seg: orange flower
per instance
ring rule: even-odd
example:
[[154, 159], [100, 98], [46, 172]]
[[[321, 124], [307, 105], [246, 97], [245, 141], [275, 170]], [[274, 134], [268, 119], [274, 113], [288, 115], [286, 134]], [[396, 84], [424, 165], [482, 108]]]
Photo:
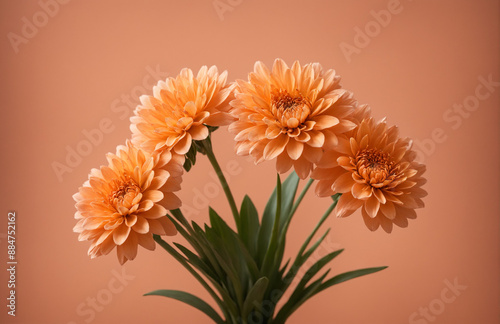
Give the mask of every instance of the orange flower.
[[152, 234], [167, 235], [176, 235], [176, 229], [172, 222], [166, 217], [167, 209], [174, 209], [180, 207], [181, 201], [173, 192], [179, 190], [181, 181], [183, 157], [169, 152], [151, 155], [134, 147], [128, 140], [126, 146], [118, 146], [116, 155], [111, 153], [107, 154], [108, 166], [103, 166], [99, 169], [92, 169], [88, 179], [73, 197], [76, 202], [77, 211], [74, 216], [78, 221], [73, 231], [80, 233], [79, 241], [87, 240], [92, 242], [88, 252], [91, 258], [108, 254], [116, 245], [119, 262], [122, 264], [135, 258], [138, 244], [151, 251], [156, 247]]
[[154, 96], [140, 96], [141, 103], [135, 111], [135, 115], [131, 119], [132, 140], [134, 144], [148, 152], [156, 150], [168, 150], [173, 149], [178, 154], [187, 154], [193, 140], [204, 140], [208, 135], [210, 130], [204, 125], [220, 126], [229, 124], [233, 119], [228, 112], [230, 107], [228, 104], [232, 90], [231, 86], [226, 84], [227, 75], [226, 71], [219, 75], [216, 66], [209, 67], [203, 66], [195, 77], [190, 69], [183, 69], [176, 78], [168, 78], [165, 82], [161, 80], [153, 90]]
[[252, 155], [258, 163], [276, 158], [276, 167], [278, 172], [283, 173], [287, 171], [293, 166], [300, 178], [304, 179], [309, 175], [314, 163], [320, 159], [324, 149], [332, 149], [338, 144], [338, 135], [354, 128], [355, 124], [347, 119], [356, 104], [351, 93], [340, 88], [340, 78], [333, 70], [323, 71], [320, 64], [316, 63], [301, 66], [297, 60], [290, 69], [283, 60], [277, 58], [270, 72], [262, 62], [256, 62], [253, 73], [249, 74], [249, 82], [238, 80], [235, 92], [236, 99], [230, 102], [232, 107], [231, 114], [238, 119], [229, 126], [229, 131], [235, 135], [237, 155]]
[[374, 232], [380, 225], [386, 232], [390, 233], [394, 224], [401, 227], [406, 227], [409, 219], [417, 218], [414, 209], [424, 207], [424, 202], [420, 199], [428, 194], [421, 187], [426, 181], [422, 176], [425, 170], [425, 166], [415, 161], [416, 153], [411, 150], [411, 141], [407, 138], [402, 140], [398, 135], [398, 129], [394, 126], [389, 128], [384, 120], [376, 124], [372, 118], [363, 120], [357, 128], [351, 132], [350, 136], [339, 140], [339, 144], [335, 151], [326, 151], [311, 176], [319, 181], [316, 187], [316, 193], [320, 196], [329, 196], [335, 193], [342, 193], [334, 212], [339, 217], [347, 217], [362, 206], [362, 216], [368, 228]]

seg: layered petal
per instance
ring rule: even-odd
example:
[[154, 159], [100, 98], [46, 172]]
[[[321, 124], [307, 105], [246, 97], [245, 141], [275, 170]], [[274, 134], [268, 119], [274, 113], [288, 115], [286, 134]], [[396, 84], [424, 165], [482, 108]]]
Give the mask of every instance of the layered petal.
[[227, 71], [219, 74], [215, 66], [209, 67], [203, 66], [195, 77], [191, 69], [183, 69], [177, 77], [160, 81], [153, 89], [153, 96], [141, 96], [141, 103], [134, 112], [131, 122], [132, 140], [134, 144], [150, 153], [156, 150], [164, 151], [173, 150], [178, 154], [187, 154], [193, 140], [203, 140], [210, 134], [207, 125], [214, 126], [229, 125], [234, 119], [229, 113], [230, 108], [229, 102], [232, 97], [232, 85], [226, 83], [227, 77]]
[[158, 234], [175, 235], [175, 228], [166, 215], [167, 209], [174, 209], [180, 207], [180, 201], [174, 192], [180, 189], [183, 159], [171, 152], [161, 152], [148, 153], [135, 147], [129, 140], [125, 146], [118, 146], [116, 154], [107, 154], [109, 165], [92, 171], [89, 178], [73, 197], [76, 202], [77, 211], [75, 217], [78, 221], [73, 231], [80, 233], [79, 239], [91, 241], [89, 256], [94, 257], [107, 254], [116, 246], [118, 258], [121, 264], [136, 257], [138, 244], [148, 249], [154, 249], [154, 241], [152, 235], [159, 228]]
[[397, 127], [388, 127], [385, 121], [376, 122], [371, 118], [362, 118], [370, 112], [368, 106], [359, 106], [351, 118], [352, 122], [359, 123], [356, 128], [346, 133], [339, 138], [339, 145], [333, 150], [326, 150], [310, 177], [319, 180], [315, 192], [320, 196], [330, 196], [335, 193], [342, 193], [335, 210], [336, 216], [343, 217], [353, 214], [356, 209], [361, 208], [364, 221], [369, 230], [375, 230], [381, 227], [385, 231], [390, 233], [395, 225], [401, 227], [406, 227], [409, 219], [417, 218], [414, 209], [424, 207], [422, 198], [428, 194], [421, 187], [426, 181], [422, 176], [426, 168], [415, 161], [416, 154], [411, 148], [411, 140], [399, 138]]
[[254, 71], [249, 74], [248, 81], [238, 80], [235, 86], [235, 99], [230, 102], [232, 108], [230, 112], [235, 119], [228, 129], [235, 136], [237, 155], [252, 155], [257, 163], [267, 160], [277, 159], [277, 171], [281, 173], [288, 171], [292, 166], [301, 178], [306, 178], [313, 168], [313, 164], [320, 159], [325, 148], [334, 148], [338, 143], [338, 136], [354, 127], [354, 123], [346, 118], [355, 111], [356, 103], [351, 93], [339, 88], [340, 77], [332, 70], [324, 71], [318, 63], [302, 65], [297, 61], [290, 68], [282, 59], [277, 59], [270, 70], [261, 61], [255, 64]]

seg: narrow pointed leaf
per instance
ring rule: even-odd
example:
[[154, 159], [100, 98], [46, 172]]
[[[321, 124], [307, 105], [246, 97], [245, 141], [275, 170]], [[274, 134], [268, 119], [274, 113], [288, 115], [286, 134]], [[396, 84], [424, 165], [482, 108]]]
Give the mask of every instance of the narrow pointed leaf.
[[[267, 203], [263, 214], [258, 236], [258, 247], [257, 252], [259, 263], [262, 264], [265, 255], [270, 243], [273, 227], [275, 221], [277, 206], [277, 188], [275, 188]], [[280, 208], [281, 212], [280, 227], [281, 230], [289, 221], [290, 213], [293, 207], [293, 203], [297, 189], [299, 179], [295, 172], [292, 172], [281, 186], [282, 190], [282, 198]]]
[[217, 323], [220, 324], [226, 323], [225, 322], [210, 305], [198, 297], [189, 293], [183, 291], [173, 290], [156, 290], [143, 295], [146, 296], [152, 295], [157, 296], [162, 296], [178, 300], [196, 308], [204, 313]]
[[[275, 217], [271, 235], [268, 247], [265, 252], [264, 259], [262, 264], [261, 273], [265, 275], [270, 275], [274, 267], [272, 266], [279, 260], [276, 260], [276, 252], [278, 248], [279, 234], [280, 225], [281, 209], [282, 188], [279, 173], [277, 176], [277, 180], [276, 193], [277, 191], [276, 200], [276, 204]], [[279, 269], [279, 263], [277, 267]]]
[[377, 272], [387, 268], [387, 266], [382, 266], [384, 267], [377, 267], [361, 269], [343, 273], [336, 276], [326, 281], [322, 284], [321, 283], [320, 289], [315, 293], [318, 293], [334, 285], [362, 276]]
[[310, 267], [306, 272], [297, 286], [297, 288], [305, 287], [308, 282], [327, 264], [331, 261], [343, 251], [343, 249], [341, 249], [330, 253], [323, 257]]
[[200, 257], [184, 246], [178, 243], [174, 243], [175, 246], [188, 258], [188, 262], [192, 264], [194, 266], [200, 271], [207, 277], [217, 278], [217, 274], [215, 273], [213, 269], [206, 265]]
[[315, 294], [317, 290], [320, 286], [324, 279], [330, 271], [330, 268], [321, 276], [307, 287], [301, 287], [295, 291], [289, 299], [283, 306], [277, 314], [273, 323], [285, 323], [288, 318], [304, 303]]
[[258, 214], [257, 210], [250, 198], [246, 195], [243, 200], [241, 207], [240, 216], [241, 217], [238, 232], [241, 239], [243, 241], [251, 255], [255, 257], [257, 250], [257, 241], [259, 229], [260, 228]]
[[261, 305], [263, 297], [267, 288], [269, 281], [266, 277], [262, 277], [258, 279], [248, 293], [243, 305], [242, 316], [242, 320], [248, 319], [249, 314], [256, 305]]

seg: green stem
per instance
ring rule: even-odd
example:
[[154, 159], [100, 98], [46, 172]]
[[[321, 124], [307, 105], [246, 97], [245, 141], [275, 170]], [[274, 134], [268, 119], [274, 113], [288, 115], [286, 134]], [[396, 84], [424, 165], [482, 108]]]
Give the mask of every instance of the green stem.
[[[284, 291], [287, 289], [306, 260], [304, 257], [304, 252], [308, 246], [314, 236], [317, 232], [321, 226], [329, 216], [337, 204], [339, 198], [341, 194], [336, 194], [332, 196], [333, 202], [325, 212], [317, 224], [312, 232], [307, 238], [305, 242], [302, 245], [290, 269], [284, 279], [286, 283], [282, 289]], [[319, 244], [327, 234], [329, 230], [323, 235], [323, 237], [315, 244]]]
[[308, 190], [311, 186], [314, 181], [314, 179], [310, 178], [312, 179], [309, 179], [306, 185], [301, 192], [293, 206], [291, 211], [290, 218], [292, 218], [297, 209], [304, 197]]
[[228, 184], [218, 162], [217, 161], [212, 148], [210, 137], [209, 137], [201, 142], [206, 154], [216, 173], [218, 177], [226, 196], [232, 212], [236, 225], [238, 229], [240, 228], [239, 213], [235, 201]]
[[320, 220], [317, 224], [313, 231], [308, 237], [302, 246], [299, 252], [298, 251], [297, 259], [301, 256], [309, 244], [312, 239], [326, 219], [327, 219], [337, 204], [341, 194], [336, 194], [331, 198], [334, 200], [333, 202], [325, 212]]
[[180, 209], [178, 208], [179, 209], [171, 210], [170, 211], [175, 218], [182, 223], [187, 230], [192, 234], [193, 234], [193, 232], [192, 228], [187, 220]]

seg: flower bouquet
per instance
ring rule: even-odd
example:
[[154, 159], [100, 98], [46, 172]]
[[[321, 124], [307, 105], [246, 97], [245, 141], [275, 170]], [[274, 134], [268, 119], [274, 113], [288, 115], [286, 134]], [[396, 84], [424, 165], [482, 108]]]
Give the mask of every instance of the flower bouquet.
[[[338, 217], [347, 217], [359, 209], [366, 225], [372, 232], [380, 228], [390, 233], [393, 226], [406, 227], [409, 219], [416, 218], [415, 209], [425, 206], [421, 199], [427, 193], [422, 189], [425, 167], [416, 162], [410, 139], [399, 137], [397, 128], [371, 118], [369, 106], [358, 104], [351, 92], [341, 88], [339, 76], [332, 70], [323, 70], [318, 63], [302, 65], [297, 61], [290, 67], [278, 58], [270, 71], [262, 62], [257, 62], [247, 81], [227, 82], [227, 72], [219, 74], [216, 67], [202, 67], [195, 77], [191, 69], [183, 69], [177, 77], [159, 81], [151, 96], [143, 95], [131, 121], [132, 138], [107, 155], [108, 165], [91, 171], [88, 179], [75, 195], [77, 224], [73, 230], [79, 233], [79, 241], [91, 241], [88, 253], [93, 258], [110, 253], [115, 247], [120, 264], [136, 257], [138, 245], [153, 251], [157, 243], [194, 276], [214, 300], [218, 310], [191, 293], [177, 290], [158, 290], [145, 294], [169, 297], [191, 305], [204, 313], [215, 323], [283, 323], [307, 300], [324, 290], [347, 280], [379, 271], [386, 267], [367, 268], [330, 276], [327, 265], [343, 251], [334, 251], [320, 258], [306, 269], [302, 269], [328, 234], [328, 230], [318, 237], [317, 232], [332, 212]], [[276, 186], [260, 216], [250, 197], [246, 195], [238, 207], [214, 154], [211, 134], [226, 124], [236, 143], [237, 155], [249, 155], [258, 163], [275, 160], [277, 175]], [[234, 224], [209, 207], [210, 224], [200, 224], [186, 219], [180, 208], [182, 203], [175, 193], [181, 189], [182, 175], [194, 166], [200, 154], [207, 157], [218, 176], [230, 207]], [[315, 180], [315, 194], [332, 201], [293, 259], [284, 260], [287, 230], [301, 202]], [[163, 236], [181, 235], [188, 244], [164, 241]], [[297, 193], [300, 180], [308, 180], [301, 192]], [[291, 170], [290, 175], [282, 182], [279, 175]]]

